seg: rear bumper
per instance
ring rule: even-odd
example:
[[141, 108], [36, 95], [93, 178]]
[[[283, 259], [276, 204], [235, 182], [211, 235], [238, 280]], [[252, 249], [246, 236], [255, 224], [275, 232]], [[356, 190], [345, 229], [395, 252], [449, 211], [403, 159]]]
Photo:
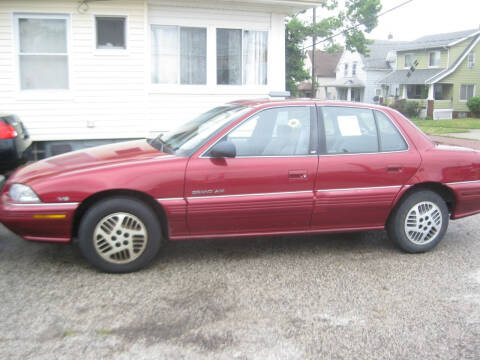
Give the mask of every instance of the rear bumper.
[[76, 203], [13, 204], [6, 202], [5, 197], [0, 202], [0, 222], [13, 232], [26, 239], [31, 241], [54, 242], [66, 243], [71, 241], [74, 212], [79, 205]]

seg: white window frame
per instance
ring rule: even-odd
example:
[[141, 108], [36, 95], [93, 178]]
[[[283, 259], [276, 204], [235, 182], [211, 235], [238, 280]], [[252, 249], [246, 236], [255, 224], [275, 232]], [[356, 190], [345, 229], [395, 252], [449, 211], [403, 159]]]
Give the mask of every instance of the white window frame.
[[[409, 68], [413, 65], [414, 61], [414, 58], [413, 60], [414, 54], [412, 53], [408, 53], [404, 55], [404, 68], [407, 69], [411, 69]], [[411, 64], [408, 65], [407, 62], [407, 56], [411, 56], [412, 57]]]
[[358, 64], [355, 60], [355, 62], [353, 62], [352, 67], [352, 77], [357, 75], [357, 70]]
[[[270, 89], [271, 80], [272, 52], [272, 28], [265, 26], [251, 26], [242, 30], [251, 31], [262, 31], [268, 33], [267, 49], [269, 54], [267, 65], [267, 85], [217, 85], [216, 48], [216, 34], [217, 28], [224, 29], [233, 28], [230, 24], [226, 23], [206, 25], [203, 21], [186, 22], [186, 20], [172, 19], [169, 21], [149, 21], [148, 25], [146, 48], [148, 56], [145, 57], [145, 65], [148, 70], [145, 74], [144, 82], [149, 94], [176, 94], [180, 95], [189, 94], [204, 95], [206, 91], [210, 94], [215, 95], [237, 95], [235, 96], [253, 95], [264, 96], [266, 92]], [[168, 26], [191, 27], [203, 27], [207, 29], [207, 78], [206, 85], [170, 84], [159, 84], [151, 82], [151, 76], [153, 68], [152, 57], [152, 50], [151, 46], [152, 38], [151, 26]]]
[[[461, 87], [464, 86], [473, 86], [473, 90], [472, 97], [475, 97], [476, 95], [476, 85], [474, 84], [462, 84], [460, 85], [459, 94], [459, 102], [465, 103], [468, 102], [468, 98], [466, 99], [462, 99], [461, 96]], [[467, 98], [468, 96], [468, 91], [467, 93]]]
[[[441, 67], [441, 51], [435, 50], [437, 51], [430, 51], [428, 57], [428, 67], [431, 68], [437, 68]], [[437, 65], [431, 65], [431, 60], [432, 54], [439, 54], [439, 64]]]
[[344, 63], [344, 70], [343, 68], [344, 77], [348, 77], [349, 68], [349, 64], [348, 63]]
[[[37, 100], [46, 99], [56, 99], [54, 100], [70, 99], [73, 87], [72, 80], [71, 51], [71, 14], [38, 13], [18, 12], [12, 13], [12, 18], [14, 33], [14, 62], [16, 77], [16, 87], [17, 97], [28, 100], [33, 99]], [[23, 18], [32, 19], [59, 19], [66, 20], [67, 61], [68, 75], [67, 73], [68, 85], [68, 89], [21, 89], [21, 82], [20, 55], [20, 44], [19, 19]], [[65, 55], [65, 53], [48, 53], [47, 55]]]
[[475, 66], [475, 52], [472, 50], [467, 56], [467, 66], [469, 69], [473, 69]]
[[[172, 84], [164, 83], [154, 83], [151, 79], [154, 64], [152, 63], [150, 67], [150, 72], [148, 75], [150, 79], [150, 84], [155, 87], [160, 86], [167, 86], [174, 87], [179, 86], [180, 88], [191, 87], [197, 88], [200, 87], [205, 87], [208, 83], [209, 55], [208, 51], [209, 47], [209, 35], [208, 33], [209, 29], [207, 26], [187, 25], [166, 25], [150, 24], [149, 29], [150, 39], [149, 43], [151, 47], [151, 42], [152, 32], [154, 28], [165, 26], [166, 27], [176, 27], [178, 31], [177, 32], [177, 39], [179, 52], [177, 61], [178, 71], [177, 82]], [[180, 80], [181, 80], [181, 68], [180, 45], [180, 28], [198, 28], [205, 29], [206, 33], [205, 50], [206, 48], [205, 58], [206, 62], [205, 71], [206, 80], [204, 84], [182, 84]], [[152, 56], [152, 48], [150, 48], [150, 59]]]
[[[216, 86], [223, 87], [241, 87], [250, 86], [261, 87], [265, 87], [269, 86], [269, 82], [268, 69], [270, 65], [269, 62], [269, 58], [270, 50], [269, 46], [270, 36], [271, 36], [270, 31], [266, 30], [261, 30], [255, 29], [230, 27], [215, 27], [215, 45], [217, 40], [216, 35], [217, 37], [217, 30], [221, 29], [226, 30], [241, 30], [241, 76], [240, 74], [241, 80], [241, 84], [218, 84], [217, 71], [218, 71], [217, 66], [217, 57], [218, 55], [216, 50], [215, 52], [215, 82]], [[243, 84], [244, 66], [243, 62], [244, 48], [243, 39], [244, 41], [244, 31], [259, 32], [267, 32], [267, 75], [266, 84], [259, 84], [251, 85]]]
[[[130, 50], [129, 49], [129, 16], [126, 14], [116, 14], [114, 15], [110, 14], [94, 13], [92, 17], [94, 31], [93, 42], [93, 51], [95, 55], [128, 55]], [[97, 17], [123, 18], [125, 19], [124, 27], [125, 37], [125, 49], [117, 48], [97, 48]]]

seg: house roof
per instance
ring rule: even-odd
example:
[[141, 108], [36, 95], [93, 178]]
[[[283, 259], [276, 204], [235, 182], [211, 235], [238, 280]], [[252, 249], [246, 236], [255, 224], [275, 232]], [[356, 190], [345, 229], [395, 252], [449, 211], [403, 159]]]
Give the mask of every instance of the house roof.
[[480, 40], [480, 34], [479, 34], [471, 40], [469, 44], [465, 48], [461, 55], [457, 58], [453, 64], [446, 69], [445, 69], [428, 80], [429, 83], [433, 83], [439, 81], [454, 72], [458, 67], [465, 59], [466, 57], [478, 43]]
[[360, 55], [365, 68], [366, 69], [391, 70], [391, 66], [389, 64], [387, 60], [387, 56], [389, 52], [393, 51], [397, 51], [408, 45], [410, 43], [402, 41], [378, 40], [374, 40], [373, 39], [374, 43], [367, 46], [369, 51], [368, 55]]
[[[381, 84], [425, 84], [427, 80], [435, 76], [444, 70], [442, 69], [418, 69], [413, 72], [407, 69], [408, 70], [398, 70], [393, 72], [389, 74], [384, 78], [377, 83]], [[406, 75], [410, 72], [410, 76]]]
[[[341, 52], [330, 53], [325, 51], [319, 50], [315, 50], [315, 75], [322, 77], [336, 77], [336, 67], [338, 63], [342, 54]], [[308, 50], [307, 54], [311, 62], [312, 56], [313, 50]]]
[[480, 29], [470, 29], [472, 30], [467, 30], [448, 33], [437, 34], [433, 35], [424, 36], [417, 39], [408, 43], [408, 46], [402, 49], [398, 49], [398, 51], [404, 51], [444, 47], [451, 46], [457, 43], [477, 35], [480, 34]]

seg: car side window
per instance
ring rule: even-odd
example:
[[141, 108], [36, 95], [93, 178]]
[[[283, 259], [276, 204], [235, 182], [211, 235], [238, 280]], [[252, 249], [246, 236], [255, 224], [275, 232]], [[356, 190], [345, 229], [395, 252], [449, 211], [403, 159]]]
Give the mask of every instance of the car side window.
[[224, 137], [221, 141], [230, 141], [236, 146], [237, 157], [274, 156], [291, 156], [308, 155], [310, 147], [311, 117], [311, 112], [310, 107], [302, 106], [295, 106], [293, 107], [274, 108], [261, 111], [248, 119]]
[[385, 114], [381, 112], [376, 110], [375, 114], [377, 122], [380, 140], [380, 147], [382, 152], [386, 152], [401, 151], [407, 150], [408, 147], [403, 137], [395, 126], [392, 122]]
[[377, 128], [372, 110], [360, 108], [328, 106], [322, 108], [323, 122], [325, 133], [325, 146], [327, 154], [344, 154], [367, 153], [374, 153], [379, 151]]

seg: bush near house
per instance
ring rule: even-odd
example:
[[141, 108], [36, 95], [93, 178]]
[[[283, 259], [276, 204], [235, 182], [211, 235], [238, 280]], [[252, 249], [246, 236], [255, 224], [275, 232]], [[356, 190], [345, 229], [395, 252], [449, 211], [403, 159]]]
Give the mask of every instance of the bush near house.
[[471, 112], [476, 116], [480, 116], [480, 96], [475, 96], [477, 97], [473, 97], [468, 100], [467, 105]]
[[404, 99], [403, 99], [395, 101], [395, 102], [389, 106], [397, 110], [405, 116], [410, 118], [414, 118], [419, 116], [420, 112], [420, 103], [416, 101], [408, 101]]

